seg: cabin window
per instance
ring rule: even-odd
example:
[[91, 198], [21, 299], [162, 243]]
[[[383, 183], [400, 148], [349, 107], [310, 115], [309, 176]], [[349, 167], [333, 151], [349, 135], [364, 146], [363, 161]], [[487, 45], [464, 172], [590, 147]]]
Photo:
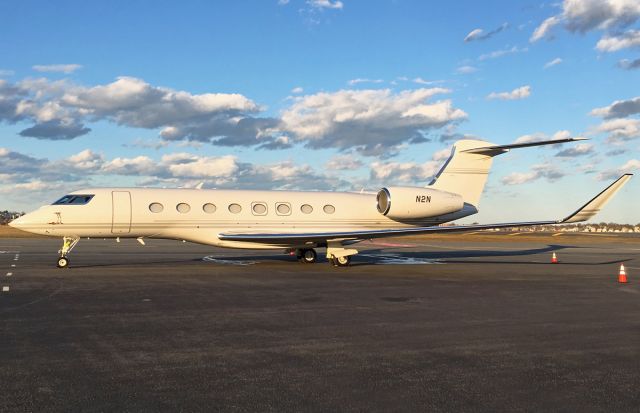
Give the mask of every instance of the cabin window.
[[215, 212], [216, 210], [217, 209], [215, 205], [211, 203], [207, 203], [203, 205], [203, 211], [206, 213], [210, 214]]
[[291, 208], [289, 203], [276, 203], [276, 210], [278, 215], [290, 215], [291, 211]]
[[253, 203], [252, 204], [252, 211], [254, 215], [266, 215], [267, 211], [267, 207], [265, 203], [259, 202], [255, 202]]
[[177, 211], [181, 213], [187, 213], [189, 212], [191, 208], [189, 204], [183, 203], [179, 203], [176, 207]]
[[335, 207], [332, 205], [326, 205], [323, 207], [323, 211], [328, 214], [333, 214], [335, 211]]
[[228, 210], [232, 213], [237, 214], [241, 212], [242, 208], [239, 204], [235, 203], [233, 203], [229, 205]]
[[77, 194], [79, 195], [66, 195], [52, 204], [55, 205], [84, 205], [88, 203], [95, 196], [92, 194], [81, 194], [83, 195]]
[[162, 204], [160, 203], [154, 202], [149, 205], [149, 210], [154, 213], [158, 213], [162, 212], [164, 208]]
[[313, 212], [313, 208], [311, 205], [307, 204], [303, 204], [300, 209], [301, 209], [301, 213], [302, 212], [305, 214], [309, 214]]

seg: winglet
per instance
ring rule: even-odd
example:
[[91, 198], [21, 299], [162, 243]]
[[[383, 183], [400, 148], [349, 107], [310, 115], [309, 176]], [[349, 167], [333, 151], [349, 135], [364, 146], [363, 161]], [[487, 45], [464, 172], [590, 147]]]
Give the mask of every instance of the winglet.
[[614, 182], [592, 199], [579, 209], [572, 214], [557, 223], [572, 223], [585, 221], [595, 216], [620, 189], [626, 184], [633, 174], [624, 174]]

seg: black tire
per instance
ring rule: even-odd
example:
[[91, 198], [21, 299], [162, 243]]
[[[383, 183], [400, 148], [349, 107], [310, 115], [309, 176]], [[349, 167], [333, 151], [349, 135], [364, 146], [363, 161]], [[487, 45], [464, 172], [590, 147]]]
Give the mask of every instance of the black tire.
[[59, 257], [57, 263], [57, 267], [60, 268], [64, 268], [68, 267], [69, 263], [69, 259], [66, 257]]
[[344, 256], [340, 257], [335, 257], [334, 259], [335, 265], [339, 266], [340, 267], [345, 267], [350, 265], [351, 260], [351, 256]]
[[306, 264], [308, 264], [315, 263], [317, 259], [317, 254], [314, 249], [306, 249], [301, 251], [300, 261]]

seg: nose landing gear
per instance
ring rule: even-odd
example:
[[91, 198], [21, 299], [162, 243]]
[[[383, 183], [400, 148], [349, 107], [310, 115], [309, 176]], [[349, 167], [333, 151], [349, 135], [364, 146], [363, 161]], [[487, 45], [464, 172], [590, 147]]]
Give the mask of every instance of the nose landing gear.
[[338, 256], [340, 257], [336, 257], [330, 258], [330, 263], [335, 266], [344, 267], [349, 266], [351, 261], [351, 256]]
[[68, 267], [69, 263], [68, 255], [75, 246], [76, 246], [80, 239], [79, 237], [63, 237], [63, 244], [62, 248], [58, 251], [59, 257], [57, 263], [57, 268], [64, 268]]

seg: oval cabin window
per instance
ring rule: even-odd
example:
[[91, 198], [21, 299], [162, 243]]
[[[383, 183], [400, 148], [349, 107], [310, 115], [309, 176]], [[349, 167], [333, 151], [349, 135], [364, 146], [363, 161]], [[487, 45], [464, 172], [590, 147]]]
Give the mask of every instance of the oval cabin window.
[[231, 204], [230, 204], [228, 208], [230, 212], [236, 214], [241, 212], [242, 208], [239, 204], [235, 203]]
[[216, 210], [217, 209], [215, 205], [211, 203], [207, 203], [203, 205], [203, 211], [210, 214], [215, 212]]
[[188, 204], [184, 203], [179, 203], [176, 207], [177, 211], [181, 213], [187, 213], [190, 211], [190, 207]]
[[301, 206], [301, 212], [306, 213], [304, 214], [309, 214], [313, 212], [313, 208], [312, 206], [308, 204], [305, 204]]
[[289, 204], [285, 203], [278, 203], [276, 207], [276, 210], [279, 215], [288, 215], [291, 213], [291, 209]]
[[323, 211], [328, 214], [333, 214], [335, 211], [335, 207], [332, 205], [326, 205], [323, 207]]
[[154, 202], [149, 205], [149, 210], [154, 213], [158, 213], [162, 212], [164, 208], [162, 204], [160, 203]]
[[265, 204], [261, 203], [254, 203], [252, 206], [252, 210], [255, 215], [265, 215], [267, 211], [267, 208]]

